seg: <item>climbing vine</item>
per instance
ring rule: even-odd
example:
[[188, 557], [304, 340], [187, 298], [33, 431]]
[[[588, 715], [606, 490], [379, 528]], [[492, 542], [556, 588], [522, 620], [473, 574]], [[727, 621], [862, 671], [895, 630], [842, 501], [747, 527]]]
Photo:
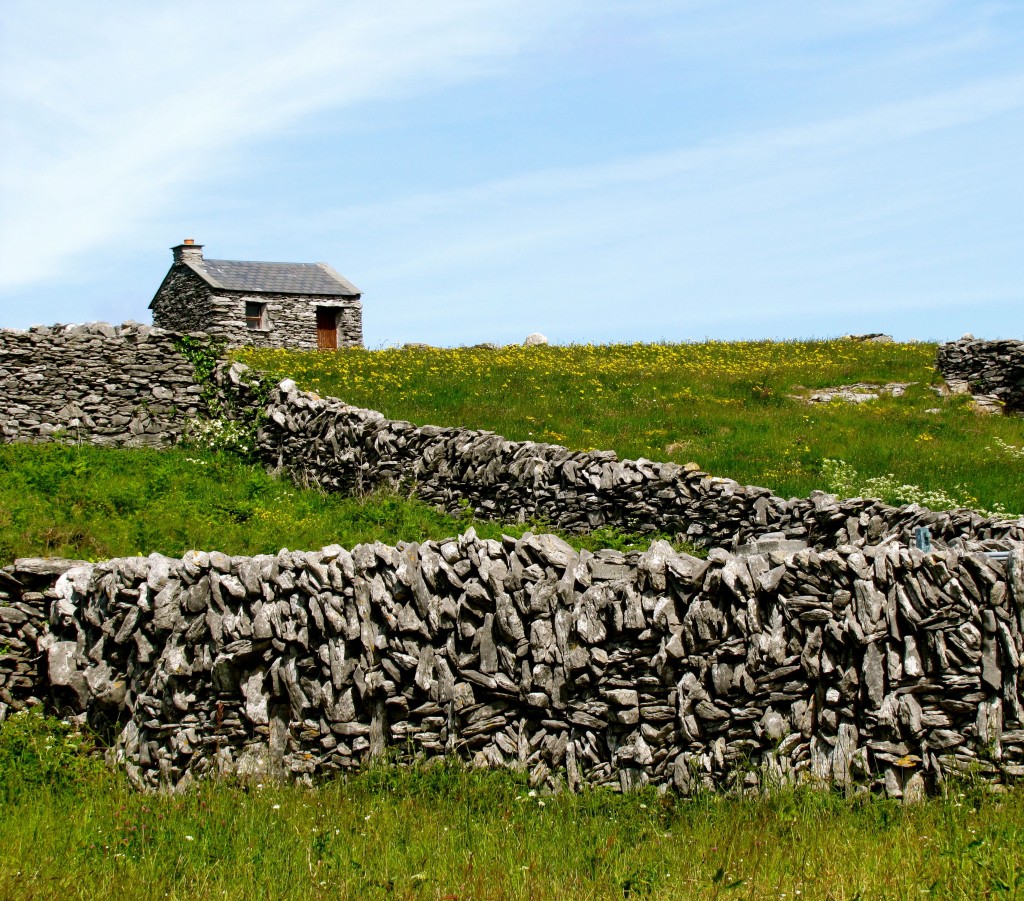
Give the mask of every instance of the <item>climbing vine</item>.
[[209, 411], [211, 418], [219, 418], [223, 413], [223, 405], [217, 386], [214, 381], [213, 376], [218, 366], [223, 359], [227, 343], [225, 339], [204, 339], [188, 336], [179, 336], [174, 339], [175, 348], [192, 364], [196, 381], [202, 390], [201, 396]]
[[207, 415], [186, 424], [184, 440], [191, 445], [214, 451], [230, 453], [250, 461], [257, 460], [257, 432], [265, 417], [270, 390], [269, 386], [248, 368], [239, 374], [242, 390], [235, 392], [226, 391], [216, 376], [219, 369], [226, 364], [226, 341], [222, 339], [203, 339], [187, 336], [180, 336], [174, 340], [176, 348], [192, 364], [196, 382], [201, 387], [201, 397], [207, 409]]

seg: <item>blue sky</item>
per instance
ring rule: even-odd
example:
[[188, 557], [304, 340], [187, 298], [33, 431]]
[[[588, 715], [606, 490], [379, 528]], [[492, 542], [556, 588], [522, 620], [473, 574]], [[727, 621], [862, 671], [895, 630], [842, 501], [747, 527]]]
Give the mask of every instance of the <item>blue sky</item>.
[[329, 262], [364, 291], [364, 334], [369, 347], [415, 341], [446, 345], [517, 341], [538, 330], [557, 343], [813, 337], [882, 330], [902, 339], [1024, 336], [1024, 3], [932, 0], [708, 0], [376, 0], [143, 4], [4, 1], [0, 59], [0, 325], [150, 318], [147, 305], [170, 263], [169, 246], [193, 236], [211, 258]]

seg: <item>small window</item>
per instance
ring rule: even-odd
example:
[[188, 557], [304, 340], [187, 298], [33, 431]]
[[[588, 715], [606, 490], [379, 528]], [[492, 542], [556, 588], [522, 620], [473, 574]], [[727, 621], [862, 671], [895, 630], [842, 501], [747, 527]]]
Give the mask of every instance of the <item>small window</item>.
[[245, 310], [247, 328], [251, 330], [267, 330], [267, 303], [246, 302], [246, 312]]

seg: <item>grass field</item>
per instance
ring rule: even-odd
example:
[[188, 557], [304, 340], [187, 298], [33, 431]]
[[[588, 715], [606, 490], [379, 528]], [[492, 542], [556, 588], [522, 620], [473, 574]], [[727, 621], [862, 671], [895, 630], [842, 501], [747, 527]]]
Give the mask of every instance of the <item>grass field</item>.
[[[662, 797], [653, 792], [536, 795], [516, 773], [480, 773], [446, 765], [422, 770], [376, 769], [313, 789], [207, 783], [179, 797], [139, 795], [59, 724], [29, 713], [0, 724], [0, 898], [300, 898], [547, 899], [626, 898], [719, 899], [1017, 898], [1024, 896], [1024, 791], [994, 794], [978, 787], [948, 786], [947, 794], [916, 807], [813, 790], [789, 791], [767, 799]], [[851, 467], [864, 479], [884, 475], [970, 503], [1024, 511], [1024, 419], [978, 417], [962, 399], [940, 400], [929, 390], [935, 346], [821, 343], [375, 351], [331, 354], [247, 353], [245, 359], [309, 388], [417, 422], [480, 426], [517, 438], [614, 449], [623, 455], [699, 462], [712, 471], [789, 494], [806, 494], [830, 477], [856, 489]], [[47, 554], [95, 559], [155, 551], [176, 555], [194, 547], [244, 553], [448, 536], [471, 524], [391, 494], [354, 498], [300, 490], [231, 455], [183, 447], [167, 451], [0, 445], [0, 566], [16, 556]], [[858, 407], [810, 407], [789, 397], [818, 386], [916, 380], [903, 399], [884, 399]], [[629, 546], [629, 537], [607, 531], [571, 539], [579, 546]], [[476, 522], [480, 535], [518, 534], [527, 527]], [[825, 466], [825, 459], [844, 459], [847, 469]]]
[[[940, 381], [934, 369], [936, 344], [870, 344], [838, 340], [813, 342], [767, 342], [445, 349], [420, 347], [332, 352], [242, 351], [237, 356], [276, 377], [293, 377], [301, 387], [417, 423], [485, 428], [517, 440], [529, 439], [562, 444], [574, 449], [613, 449], [623, 456], [698, 463], [711, 473], [770, 488], [783, 496], [805, 496], [815, 488], [859, 494], [861, 488], [895, 503], [926, 499], [931, 506], [956, 505], [1024, 511], [1024, 418], [978, 415], [964, 398], [940, 399], [931, 388]], [[913, 382], [902, 398], [885, 397], [860, 405], [809, 405], [802, 400], [812, 389], [856, 383]], [[825, 459], [843, 460], [847, 468], [826, 467]], [[865, 486], [868, 478], [894, 475], [893, 479]]]
[[[473, 525], [481, 537], [498, 538], [503, 533], [519, 536], [531, 526], [451, 518], [416, 500], [383, 493], [352, 497], [299, 489], [234, 456], [191, 449], [101, 449], [82, 445], [0, 445], [0, 566], [24, 556], [60, 556], [92, 560], [158, 552], [178, 557], [189, 549], [218, 549], [230, 554], [276, 553], [280, 548], [313, 549], [336, 543], [346, 547], [373, 540], [388, 543], [449, 537]], [[637, 542], [612, 530], [604, 529], [582, 536], [564, 536], [577, 547], [648, 547], [650, 538]]]
[[445, 765], [413, 771], [384, 767], [314, 789], [208, 783], [180, 796], [136, 794], [119, 776], [90, 761], [58, 725], [32, 715], [10, 719], [0, 731], [0, 898], [233, 898], [586, 899], [590, 898], [741, 899], [941, 899], [1018, 898], [1024, 891], [1024, 794], [952, 788], [946, 796], [909, 809], [877, 798], [855, 800], [807, 789], [759, 799], [701, 797], [687, 801], [649, 791], [620, 795], [604, 791], [538, 796], [514, 773], [476, 772]]

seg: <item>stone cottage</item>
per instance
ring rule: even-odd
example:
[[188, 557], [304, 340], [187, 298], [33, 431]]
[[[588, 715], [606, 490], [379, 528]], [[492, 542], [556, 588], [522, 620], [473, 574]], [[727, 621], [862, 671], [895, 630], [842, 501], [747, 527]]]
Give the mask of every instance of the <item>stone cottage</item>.
[[362, 345], [361, 291], [324, 263], [280, 263], [203, 259], [203, 246], [188, 238], [173, 248], [173, 263], [150, 304], [155, 326], [181, 332], [204, 331], [227, 339], [229, 346], [248, 345], [310, 349], [332, 349]]

